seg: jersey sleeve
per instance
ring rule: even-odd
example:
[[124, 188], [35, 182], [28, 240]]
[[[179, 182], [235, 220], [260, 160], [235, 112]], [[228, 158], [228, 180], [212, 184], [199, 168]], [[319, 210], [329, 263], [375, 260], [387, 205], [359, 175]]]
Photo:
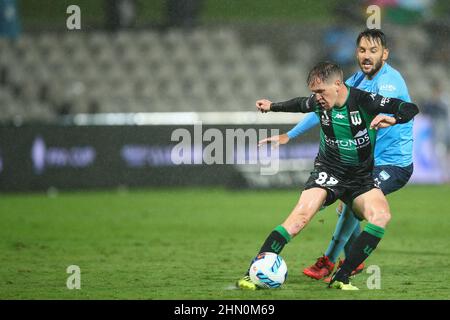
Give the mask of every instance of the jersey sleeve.
[[270, 107], [270, 111], [275, 112], [294, 112], [299, 113], [297, 112], [305, 113], [314, 112], [317, 108], [317, 104], [314, 93], [310, 97], [298, 97], [287, 101], [281, 102], [272, 103]]
[[289, 131], [287, 133], [288, 137], [291, 139], [295, 138], [303, 134], [312, 128], [319, 124], [319, 120], [317, 116], [313, 113], [309, 113], [293, 128]]
[[395, 98], [385, 97], [379, 94], [371, 93], [356, 89], [359, 95], [358, 99], [359, 105], [369, 113], [375, 115], [382, 113], [388, 113], [393, 115], [397, 123], [405, 123], [411, 120], [415, 115], [419, 113], [419, 109], [417, 105], [413, 103], [408, 102]]

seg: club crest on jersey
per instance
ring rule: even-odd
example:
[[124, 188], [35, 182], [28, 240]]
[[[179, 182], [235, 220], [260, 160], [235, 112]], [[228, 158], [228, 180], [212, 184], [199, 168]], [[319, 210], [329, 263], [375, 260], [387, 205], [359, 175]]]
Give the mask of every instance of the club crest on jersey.
[[353, 111], [351, 112], [350, 113], [351, 123], [356, 126], [356, 125], [360, 125], [362, 122], [362, 120], [359, 111]]

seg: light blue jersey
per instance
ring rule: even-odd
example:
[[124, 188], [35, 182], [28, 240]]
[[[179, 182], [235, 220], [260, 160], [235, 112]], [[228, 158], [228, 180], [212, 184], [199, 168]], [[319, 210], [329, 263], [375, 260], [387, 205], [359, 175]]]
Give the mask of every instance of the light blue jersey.
[[[413, 119], [409, 123], [395, 125], [387, 128], [378, 129], [375, 147], [375, 166], [388, 165], [403, 167], [410, 165], [413, 161]], [[346, 84], [357, 88], [363, 90], [381, 95], [386, 97], [397, 98], [407, 102], [411, 102], [406, 84], [400, 73], [389, 65], [386, 62], [373, 79], [369, 80], [362, 71], [357, 72], [346, 81]], [[315, 114], [310, 113], [295, 127], [288, 132], [289, 138], [293, 138], [305, 132], [314, 126], [319, 124], [319, 120]]]
[[[377, 138], [375, 148], [375, 166], [386, 165], [393, 165], [403, 167], [410, 165], [413, 161], [413, 119], [409, 123], [396, 125], [386, 128], [379, 129], [377, 133]], [[373, 92], [386, 97], [397, 98], [411, 103], [411, 101], [405, 81], [399, 72], [386, 63], [385, 63], [372, 80], [367, 79], [362, 71], [357, 72], [346, 81], [347, 84], [369, 92]]]

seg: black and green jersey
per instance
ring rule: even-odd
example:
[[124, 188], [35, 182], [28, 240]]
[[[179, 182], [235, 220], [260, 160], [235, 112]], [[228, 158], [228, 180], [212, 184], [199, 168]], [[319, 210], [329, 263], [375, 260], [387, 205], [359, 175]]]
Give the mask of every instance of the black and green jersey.
[[317, 105], [314, 112], [319, 117], [321, 125], [320, 136], [320, 154], [327, 159], [337, 161], [347, 165], [357, 165], [367, 160], [373, 154], [376, 138], [376, 130], [368, 128], [375, 115], [363, 106], [369, 104], [363, 99], [359, 98], [357, 94], [350, 88], [346, 103], [341, 107], [335, 107], [328, 111]]
[[418, 113], [418, 109], [415, 104], [392, 98], [387, 98], [376, 94], [363, 91], [352, 87], [348, 87], [348, 95], [345, 104], [339, 107], [334, 106], [331, 110], [326, 110], [316, 103], [314, 96], [296, 98], [285, 102], [275, 103], [271, 104], [271, 111], [300, 112], [308, 113], [313, 111], [319, 117], [321, 126], [320, 135], [320, 140], [319, 157], [327, 162], [349, 166], [358, 166], [367, 162], [373, 162], [373, 154], [376, 138], [376, 131], [370, 128], [370, 123], [377, 114], [382, 113], [393, 114], [398, 123], [404, 123], [409, 121]]

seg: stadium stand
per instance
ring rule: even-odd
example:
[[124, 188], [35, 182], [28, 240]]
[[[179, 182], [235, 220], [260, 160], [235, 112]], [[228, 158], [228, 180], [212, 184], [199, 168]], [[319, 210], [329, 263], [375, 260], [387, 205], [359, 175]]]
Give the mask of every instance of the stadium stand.
[[[41, 32], [37, 34], [25, 33], [15, 41], [0, 39], [0, 68], [1, 72], [0, 101], [2, 105], [1, 120], [52, 120], [61, 115], [81, 113], [203, 111], [239, 111], [251, 109], [256, 98], [264, 96], [276, 100], [307, 94], [304, 80], [308, 66], [316, 60], [324, 57], [317, 51], [321, 49], [308, 46], [306, 41], [295, 42], [289, 50], [289, 59], [281, 59], [276, 47], [268, 43], [246, 43], [241, 34], [236, 30], [230, 29], [197, 28], [188, 30], [172, 29], [165, 31], [148, 30], [109, 32], [101, 31], [67, 33]], [[413, 99], [422, 101], [428, 98], [431, 83], [436, 80], [442, 81], [444, 87], [450, 87], [448, 64], [433, 60], [424, 60], [433, 44], [420, 27], [410, 29], [406, 32], [399, 26], [389, 31], [396, 40], [392, 45], [391, 62], [403, 73], [409, 85]]]

